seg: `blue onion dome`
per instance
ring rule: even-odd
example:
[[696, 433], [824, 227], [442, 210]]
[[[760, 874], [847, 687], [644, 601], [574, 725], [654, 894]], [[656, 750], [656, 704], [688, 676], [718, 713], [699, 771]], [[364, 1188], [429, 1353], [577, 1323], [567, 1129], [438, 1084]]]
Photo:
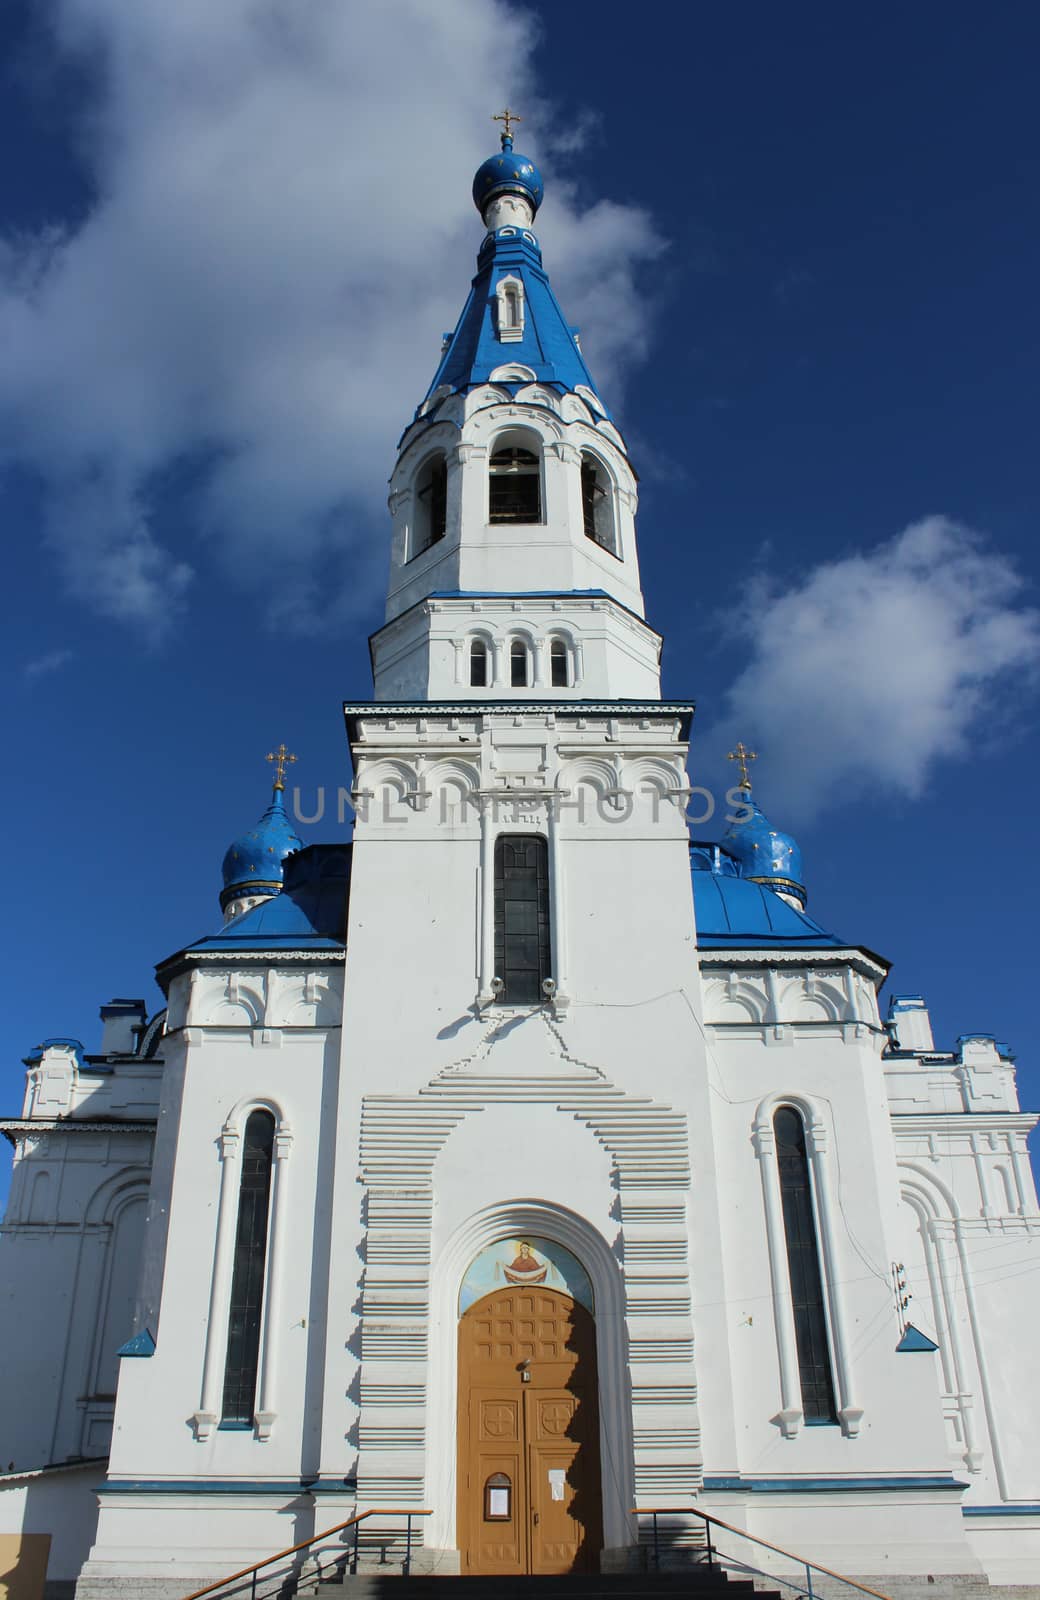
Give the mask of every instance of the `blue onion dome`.
[[474, 178], [472, 193], [475, 204], [482, 217], [489, 202], [497, 196], [506, 193], [515, 193], [526, 199], [536, 213], [544, 194], [543, 180], [537, 167], [527, 156], [514, 152], [512, 136], [502, 133], [500, 153], [487, 159], [479, 168]]
[[774, 827], [751, 796], [750, 786], [741, 786], [739, 807], [744, 820], [731, 823], [721, 842], [722, 848], [737, 862], [742, 878], [767, 885], [796, 899], [803, 908], [808, 900], [802, 880], [803, 873], [801, 850], [793, 836]]
[[294, 831], [284, 807], [284, 788], [281, 782], [276, 782], [269, 807], [255, 826], [231, 843], [225, 855], [222, 868], [224, 886], [220, 898], [221, 909], [225, 909], [229, 902], [245, 894], [276, 895], [281, 891], [283, 880], [283, 862], [289, 854], [303, 848], [303, 842]]

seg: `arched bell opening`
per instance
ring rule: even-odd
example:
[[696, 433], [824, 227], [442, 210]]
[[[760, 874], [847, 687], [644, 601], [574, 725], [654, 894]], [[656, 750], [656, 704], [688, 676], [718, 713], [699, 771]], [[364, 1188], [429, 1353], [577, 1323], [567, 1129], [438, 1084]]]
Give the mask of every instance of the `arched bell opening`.
[[503, 1238], [483, 1248], [465, 1273], [460, 1293], [458, 1334], [457, 1523], [462, 1573], [491, 1575], [546, 1574], [597, 1570], [602, 1546], [602, 1502], [596, 1334], [592, 1286], [587, 1272], [566, 1247], [539, 1236]]
[[488, 521], [490, 525], [523, 525], [540, 524], [543, 520], [541, 441], [537, 434], [524, 429], [509, 429], [494, 440], [489, 463], [488, 488]]

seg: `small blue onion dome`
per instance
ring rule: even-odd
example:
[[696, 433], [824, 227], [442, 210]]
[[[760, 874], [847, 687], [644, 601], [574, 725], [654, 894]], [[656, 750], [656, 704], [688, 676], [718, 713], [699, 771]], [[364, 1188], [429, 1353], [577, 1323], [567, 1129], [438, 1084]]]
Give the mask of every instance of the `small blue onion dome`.
[[244, 894], [279, 894], [283, 881], [283, 862], [289, 854], [303, 848], [303, 842], [294, 831], [284, 808], [284, 790], [279, 782], [274, 788], [270, 805], [256, 825], [233, 842], [225, 854], [222, 869], [224, 886], [220, 898], [221, 909], [225, 909], [230, 901]]
[[722, 847], [738, 864], [743, 878], [768, 885], [792, 896], [804, 907], [807, 901], [807, 894], [802, 881], [803, 872], [801, 850], [792, 835], [775, 828], [753, 800], [749, 788], [741, 788], [739, 806], [747, 814], [744, 820], [731, 823], [721, 842]]
[[472, 192], [475, 205], [482, 216], [489, 202], [499, 194], [516, 193], [527, 199], [536, 213], [544, 195], [544, 184], [539, 170], [529, 158], [513, 151], [513, 137], [503, 134], [501, 138], [502, 148], [500, 153], [487, 159], [479, 168], [474, 178]]

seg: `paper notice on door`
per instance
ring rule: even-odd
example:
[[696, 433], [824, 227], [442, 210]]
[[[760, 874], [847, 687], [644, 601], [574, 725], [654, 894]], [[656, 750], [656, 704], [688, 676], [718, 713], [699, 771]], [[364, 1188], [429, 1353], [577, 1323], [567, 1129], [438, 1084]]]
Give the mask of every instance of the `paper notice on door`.
[[547, 1470], [550, 1487], [550, 1496], [553, 1501], [564, 1501], [565, 1469], [552, 1468]]

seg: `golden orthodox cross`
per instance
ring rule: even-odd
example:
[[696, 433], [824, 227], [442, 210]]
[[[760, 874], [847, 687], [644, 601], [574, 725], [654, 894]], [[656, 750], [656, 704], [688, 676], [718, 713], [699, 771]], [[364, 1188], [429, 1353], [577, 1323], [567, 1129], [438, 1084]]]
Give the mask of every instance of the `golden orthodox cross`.
[[265, 760], [276, 764], [276, 777], [274, 786], [275, 790], [284, 790], [285, 786], [284, 779], [287, 765], [295, 763], [297, 759], [296, 755], [288, 752], [283, 741], [276, 752], [268, 753]]
[[514, 113], [507, 107], [502, 114], [496, 114], [492, 116], [491, 120], [500, 121], [504, 123], [504, 131], [503, 138], [512, 139], [512, 129], [511, 124], [515, 122], [517, 123], [522, 119], [518, 114]]
[[738, 742], [735, 750], [728, 753], [727, 759], [739, 762], [741, 777], [740, 787], [751, 793], [751, 784], [748, 769], [748, 762], [757, 759], [757, 753], [746, 749], [742, 742]]

